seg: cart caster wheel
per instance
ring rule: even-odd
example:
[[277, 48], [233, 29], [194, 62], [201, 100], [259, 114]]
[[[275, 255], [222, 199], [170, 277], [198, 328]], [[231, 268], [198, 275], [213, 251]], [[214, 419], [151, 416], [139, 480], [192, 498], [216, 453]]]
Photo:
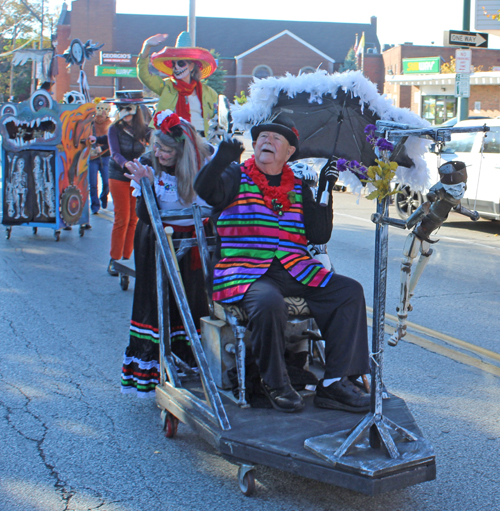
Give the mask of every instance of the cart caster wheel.
[[54, 234], [55, 241], [58, 242], [60, 239], [60, 231], [55, 231]]
[[120, 275], [120, 285], [123, 291], [125, 291], [128, 289], [129, 283], [129, 276], [127, 275]]
[[37, 233], [37, 227], [33, 227], [33, 234], [36, 235]]
[[85, 230], [83, 226], [84, 225], [80, 225], [79, 230], [79, 236], [82, 237], [84, 236]]
[[163, 427], [163, 429], [167, 438], [173, 438], [177, 433], [179, 421], [174, 415], [167, 411], [163, 410], [161, 415]]
[[255, 480], [253, 467], [251, 468], [247, 466], [243, 465], [238, 468], [238, 481], [241, 492], [246, 496], [252, 495], [255, 489]]
[[12, 228], [12, 227], [8, 226], [10, 227], [6, 227], [6, 238], [7, 240], [10, 239]]

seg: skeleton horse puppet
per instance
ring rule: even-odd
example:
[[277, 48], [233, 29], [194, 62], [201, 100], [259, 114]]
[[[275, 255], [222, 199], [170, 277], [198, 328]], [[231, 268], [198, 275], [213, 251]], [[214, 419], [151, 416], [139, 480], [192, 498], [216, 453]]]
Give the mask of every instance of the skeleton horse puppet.
[[81, 237], [89, 220], [88, 193], [88, 159], [90, 151], [89, 137], [92, 133], [92, 125], [95, 115], [95, 106], [90, 100], [83, 67], [86, 60], [99, 48], [90, 41], [84, 44], [75, 38], [63, 56], [69, 65], [76, 64], [80, 65], [80, 76], [81, 92], [77, 93], [80, 100], [69, 104], [58, 104], [50, 93], [57, 60], [54, 49], [32, 50], [21, 50], [19, 54], [14, 54], [14, 64], [21, 64], [33, 59], [37, 64], [37, 76], [42, 86], [33, 92], [27, 100], [19, 103], [8, 102], [0, 106], [0, 133], [2, 138], [3, 192], [3, 213], [2, 224], [6, 226], [6, 238], [10, 238], [13, 226], [31, 226], [35, 235], [39, 227], [53, 228], [55, 240], [59, 242], [61, 229], [79, 224], [79, 233]]
[[[261, 464], [372, 495], [402, 488], [434, 479], [436, 464], [432, 447], [423, 436], [405, 402], [393, 394], [382, 400], [383, 389], [382, 378], [386, 274], [387, 270], [387, 216], [390, 178], [397, 172], [399, 181], [416, 188], [428, 186], [428, 172], [422, 156], [428, 142], [418, 136], [429, 124], [410, 112], [394, 107], [389, 100], [378, 94], [375, 86], [358, 72], [329, 75], [325, 72], [318, 71], [312, 74], [257, 80], [252, 84], [248, 104], [232, 107], [234, 127], [243, 130], [283, 113], [292, 118], [300, 133], [300, 158], [317, 157], [326, 159], [328, 165], [342, 173], [342, 181], [353, 190], [361, 190], [365, 182], [371, 196], [377, 199], [374, 307], [370, 412], [360, 420], [357, 415], [337, 410], [319, 409], [311, 406], [312, 393], [301, 391], [307, 406], [300, 414], [283, 414], [271, 409], [252, 408], [248, 405], [245, 384], [245, 317], [240, 308], [213, 302], [207, 288], [210, 316], [201, 319], [201, 339], [197, 334], [177, 268], [177, 261], [190, 247], [198, 245], [207, 284], [209, 280], [210, 254], [216, 243], [215, 237], [205, 235], [201, 219], [208, 214], [197, 206], [181, 211], [158, 211], [149, 182], [144, 178], [141, 183], [156, 239], [157, 280], [160, 354], [160, 383], [156, 388], [157, 405], [162, 409], [163, 424], [167, 437], [175, 437], [179, 421], [188, 425], [231, 462], [239, 465], [238, 480], [241, 491], [248, 496], [255, 489], [255, 465]], [[168, 293], [162, 292], [165, 286], [171, 287], [198, 365], [198, 372], [181, 367], [169, 347]], [[197, 239], [172, 240], [161, 222], [190, 215], [194, 220]], [[302, 322], [306, 331], [311, 320], [308, 309], [293, 299], [288, 305], [290, 322]], [[393, 152], [390, 142], [380, 136], [392, 126], [414, 126], [419, 133], [402, 135]], [[232, 393], [227, 371], [236, 367], [239, 387]], [[386, 130], [381, 133], [375, 131], [376, 121], [385, 121]], [[319, 339], [316, 331], [309, 336], [312, 344]]]

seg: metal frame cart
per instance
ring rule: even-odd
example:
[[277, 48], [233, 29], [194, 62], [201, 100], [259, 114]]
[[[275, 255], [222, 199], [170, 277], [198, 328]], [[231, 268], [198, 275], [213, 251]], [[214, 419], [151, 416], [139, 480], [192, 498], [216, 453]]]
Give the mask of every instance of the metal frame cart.
[[[202, 213], [197, 206], [177, 213], [175, 217], [158, 211], [149, 181], [144, 178], [141, 183], [156, 238], [156, 259], [160, 344], [160, 384], [156, 388], [157, 403], [161, 410], [166, 437], [175, 437], [179, 420], [188, 425], [230, 461], [239, 465], [238, 480], [241, 491], [249, 496], [255, 488], [255, 465], [261, 464], [371, 495], [402, 488], [434, 479], [436, 472], [435, 457], [432, 447], [423, 437], [412, 415], [403, 400], [393, 395], [385, 401], [382, 413], [381, 358], [375, 358], [372, 391], [372, 411], [360, 421], [356, 414], [315, 408], [312, 403], [312, 394], [305, 394], [306, 408], [299, 414], [284, 414], [274, 410], [240, 407], [232, 394], [219, 390], [214, 377], [214, 364], [209, 364], [209, 358], [221, 358], [221, 354], [207, 353], [198, 337], [177, 269], [177, 260], [193, 246], [199, 244], [202, 254], [214, 240], [206, 239], [202, 227]], [[168, 295], [161, 292], [166, 282], [171, 287], [198, 364], [199, 375], [183, 371], [187, 376], [180, 376], [176, 365], [178, 361], [170, 351], [169, 338]], [[193, 216], [198, 239], [172, 241], [163, 230], [162, 219], [183, 218]], [[383, 322], [374, 327], [374, 343], [379, 344]], [[382, 423], [394, 428], [391, 434]], [[365, 439], [362, 434], [366, 429], [369, 433]], [[385, 229], [385, 225], [378, 225], [377, 229]], [[223, 322], [219, 321], [218, 327], [224, 328]], [[351, 443], [355, 431], [356, 441]], [[379, 309], [376, 318], [384, 311]]]
[[91, 134], [91, 124], [95, 115], [94, 103], [65, 105], [57, 104], [46, 90], [36, 90], [28, 100], [21, 103], [6, 103], [0, 109], [0, 132], [2, 136], [3, 194], [3, 211], [2, 224], [6, 226], [6, 236], [9, 240], [14, 225], [32, 227], [34, 235], [40, 227], [53, 228], [55, 240], [59, 242], [61, 229], [78, 224], [80, 237], [84, 235], [84, 225], [89, 223], [88, 176], [88, 159], [90, 148], [88, 139]]

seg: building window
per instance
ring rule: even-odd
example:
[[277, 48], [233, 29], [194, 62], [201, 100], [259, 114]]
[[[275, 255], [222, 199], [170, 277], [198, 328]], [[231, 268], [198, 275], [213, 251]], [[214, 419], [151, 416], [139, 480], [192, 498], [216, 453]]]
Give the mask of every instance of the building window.
[[422, 104], [422, 117], [430, 122], [434, 125], [440, 125], [456, 116], [456, 98], [453, 96], [446, 96], [424, 96]]
[[315, 73], [317, 69], [310, 66], [306, 66], [306, 67], [301, 68], [299, 72], [300, 74], [307, 73]]
[[254, 69], [252, 73], [253, 76], [260, 79], [269, 77], [274, 75], [273, 74], [272, 69], [268, 66], [264, 65], [260, 65], [255, 68]]

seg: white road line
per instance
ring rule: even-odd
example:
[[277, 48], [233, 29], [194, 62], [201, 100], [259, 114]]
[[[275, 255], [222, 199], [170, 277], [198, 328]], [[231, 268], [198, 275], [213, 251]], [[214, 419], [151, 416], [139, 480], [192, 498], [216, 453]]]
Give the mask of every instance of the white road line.
[[[436, 239], [446, 239], [452, 241], [459, 242], [470, 245], [474, 245], [495, 250], [500, 250], [500, 246], [493, 246], [478, 242], [461, 238], [452, 237], [448, 236], [443, 236], [436, 234], [433, 236], [438, 238]], [[373, 225], [375, 224], [368, 219], [344, 213], [334, 212], [334, 217], [342, 217], [349, 218]]]

